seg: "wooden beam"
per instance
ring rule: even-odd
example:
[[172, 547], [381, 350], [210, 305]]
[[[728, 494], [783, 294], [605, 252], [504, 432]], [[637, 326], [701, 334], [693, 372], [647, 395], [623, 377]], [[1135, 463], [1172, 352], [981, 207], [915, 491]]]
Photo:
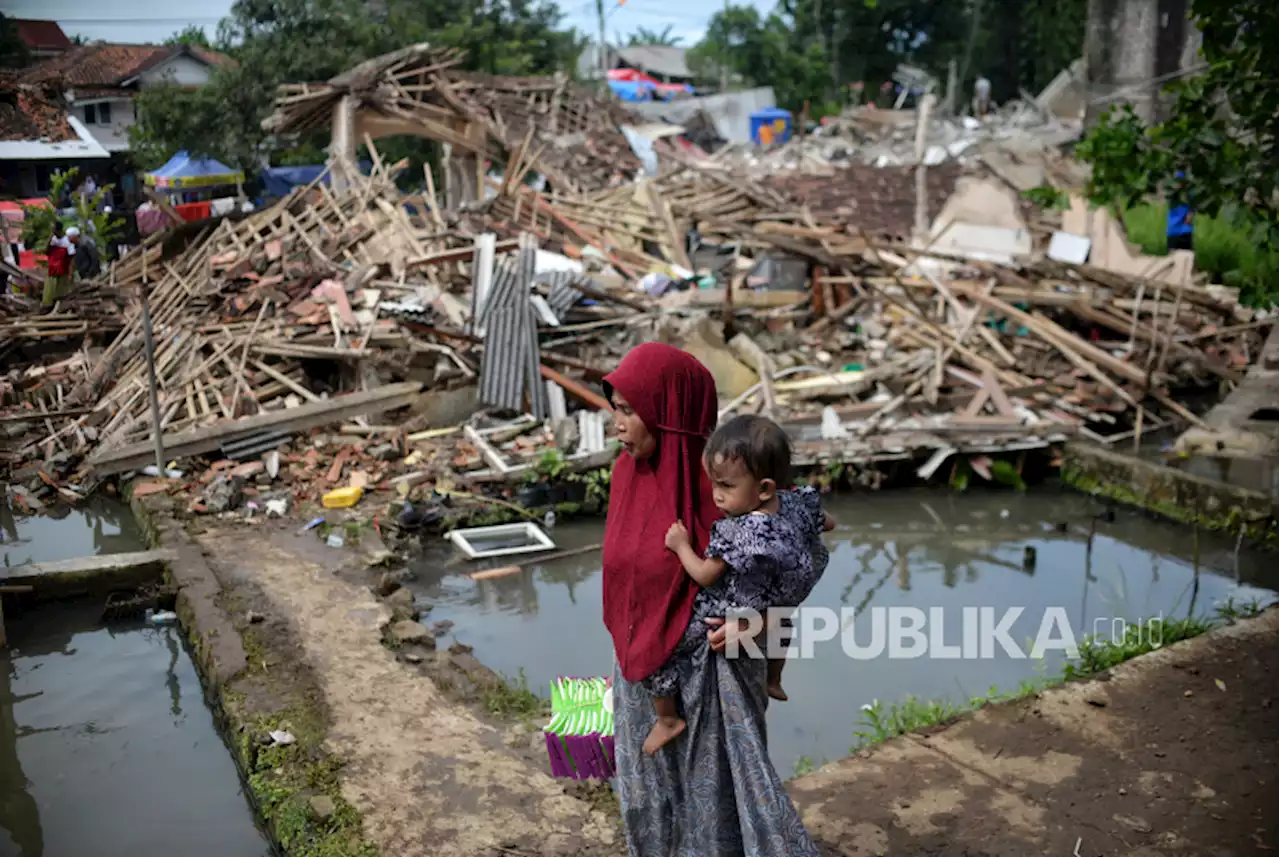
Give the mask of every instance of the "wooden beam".
[[[225, 443], [269, 430], [303, 431], [360, 416], [371, 415], [409, 405], [420, 393], [423, 385], [413, 382], [405, 382], [302, 405], [296, 408], [275, 411], [237, 420], [222, 420], [210, 426], [165, 435], [163, 440], [166, 453], [171, 458], [184, 458], [216, 451]], [[143, 468], [153, 458], [150, 440], [98, 451], [86, 463], [97, 477]]]

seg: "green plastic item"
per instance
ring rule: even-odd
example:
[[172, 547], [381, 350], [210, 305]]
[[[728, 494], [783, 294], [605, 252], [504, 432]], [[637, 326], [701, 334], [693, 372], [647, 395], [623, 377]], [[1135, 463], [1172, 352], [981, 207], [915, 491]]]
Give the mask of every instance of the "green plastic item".
[[562, 677], [551, 683], [552, 719], [544, 729], [546, 743], [553, 776], [577, 779], [610, 779], [616, 774], [614, 751], [614, 720], [612, 711], [605, 704], [609, 689], [604, 678]]

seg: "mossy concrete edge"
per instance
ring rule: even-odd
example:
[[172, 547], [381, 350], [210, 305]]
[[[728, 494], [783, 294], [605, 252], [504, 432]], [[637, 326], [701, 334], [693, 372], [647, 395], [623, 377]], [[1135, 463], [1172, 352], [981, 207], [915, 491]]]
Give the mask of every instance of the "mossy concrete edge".
[[[179, 624], [188, 640], [206, 696], [254, 810], [277, 851], [287, 857], [379, 857], [377, 848], [364, 839], [359, 814], [342, 797], [336, 775], [342, 761], [330, 758], [322, 750], [327, 715], [319, 702], [290, 700], [270, 714], [251, 714], [243, 703], [245, 695], [235, 685], [252, 671], [249, 655], [263, 644], [249, 638], [253, 625], [240, 629], [222, 603], [223, 587], [197, 543], [160, 500], [132, 497], [129, 485], [123, 491], [145, 539], [152, 548], [172, 550], [176, 556], [167, 569], [169, 580], [179, 587], [176, 603]], [[290, 754], [271, 752], [289, 748], [261, 746], [258, 739], [269, 730], [286, 727], [298, 732], [306, 751]], [[311, 818], [306, 798], [322, 795], [332, 800], [335, 810], [330, 820]], [[291, 785], [306, 784], [305, 792]]]
[[1172, 521], [1236, 535], [1242, 530], [1249, 539], [1272, 550], [1276, 550], [1279, 512], [1276, 501], [1268, 495], [1191, 474], [1154, 462], [1115, 452], [1082, 442], [1070, 442], [1063, 447], [1060, 477], [1063, 483], [1078, 491], [1141, 509]]

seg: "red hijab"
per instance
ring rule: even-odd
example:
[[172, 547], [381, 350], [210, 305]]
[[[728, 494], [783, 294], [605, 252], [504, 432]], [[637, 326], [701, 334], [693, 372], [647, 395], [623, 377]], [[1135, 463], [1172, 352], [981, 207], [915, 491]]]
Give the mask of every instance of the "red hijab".
[[612, 636], [622, 674], [627, 681], [640, 681], [653, 673], [673, 653], [691, 617], [696, 585], [683, 569], [677, 557], [664, 546], [665, 533], [677, 518], [689, 529], [694, 548], [700, 552], [707, 545], [711, 526], [720, 516], [701, 462], [705, 443], [716, 424], [718, 404], [714, 380], [708, 370], [690, 354], [662, 343], [645, 343], [628, 352], [616, 370], [604, 378], [607, 396], [615, 390], [629, 403], [657, 442], [654, 455], [640, 462], [624, 452], [614, 464], [603, 550], [603, 610], [605, 624]]

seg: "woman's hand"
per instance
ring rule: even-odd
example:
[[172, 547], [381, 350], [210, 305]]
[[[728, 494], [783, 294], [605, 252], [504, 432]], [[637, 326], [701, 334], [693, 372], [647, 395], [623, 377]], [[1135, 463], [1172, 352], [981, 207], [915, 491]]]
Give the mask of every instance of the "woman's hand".
[[743, 619], [731, 624], [727, 623], [724, 618], [713, 617], [703, 620], [709, 625], [716, 629], [708, 632], [708, 642], [713, 651], [722, 653], [726, 650], [730, 637], [737, 641], [752, 639], [764, 633], [765, 629], [761, 628], [754, 634], [747, 633], [750, 629], [750, 623]]
[[678, 520], [671, 525], [665, 536], [665, 544], [667, 548], [673, 552], [677, 552], [684, 547], [690, 545], [690, 539], [687, 528]]

